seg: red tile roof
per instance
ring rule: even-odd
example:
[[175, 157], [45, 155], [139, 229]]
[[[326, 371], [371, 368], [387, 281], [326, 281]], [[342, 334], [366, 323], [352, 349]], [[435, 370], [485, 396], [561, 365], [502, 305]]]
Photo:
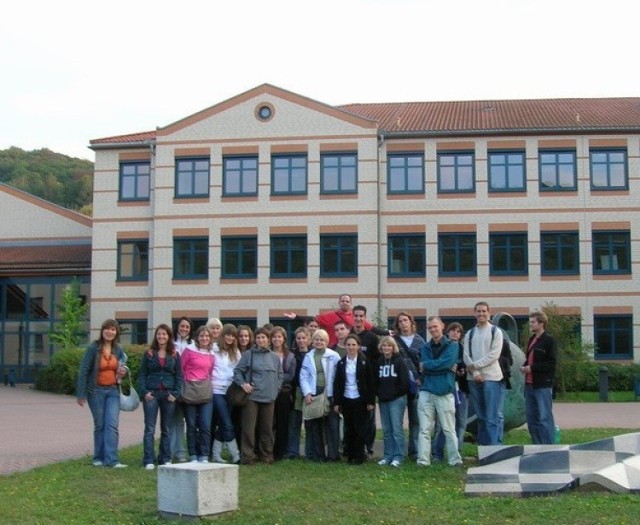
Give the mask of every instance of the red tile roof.
[[[566, 133], [640, 132], [640, 98], [604, 98], [582, 99], [567, 99], [495, 100], [475, 101], [379, 103], [342, 105], [335, 108], [360, 117], [376, 121], [381, 133], [398, 136], [414, 134], [429, 135], [468, 135], [510, 133], [526, 134], [531, 133]], [[141, 143], [156, 140], [156, 131], [138, 133], [92, 140], [91, 146], [112, 146]]]
[[27, 274], [76, 273], [89, 273], [91, 266], [91, 244], [82, 244], [80, 245], [59, 245], [53, 246], [49, 245], [29, 246], [0, 246], [0, 274], [22, 275]]

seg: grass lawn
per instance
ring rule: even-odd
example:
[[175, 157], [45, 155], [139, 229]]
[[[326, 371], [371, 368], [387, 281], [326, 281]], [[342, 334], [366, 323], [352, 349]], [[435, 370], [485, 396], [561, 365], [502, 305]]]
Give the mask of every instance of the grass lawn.
[[[600, 402], [599, 392], [567, 392], [563, 394], [558, 394], [554, 402]], [[609, 402], [633, 402], [637, 400], [633, 391], [608, 391], [608, 398]]]
[[[408, 463], [401, 468], [381, 467], [373, 462], [362, 466], [350, 466], [346, 464], [317, 464], [295, 459], [266, 466], [240, 467], [239, 511], [205, 520], [221, 524], [419, 524], [423, 525], [470, 524], [542, 524], [547, 525], [632, 524], [640, 521], [640, 496], [614, 494], [602, 491], [587, 490], [550, 497], [523, 498], [491, 497], [469, 498], [464, 496], [465, 470], [438, 465], [423, 469]], [[168, 524], [185, 522], [162, 520], [157, 514], [156, 487], [156, 471], [149, 472], [139, 467], [142, 447], [136, 446], [121, 451], [121, 459], [131, 467], [120, 470], [97, 468], [90, 465], [90, 458], [63, 462], [23, 473], [0, 477], [0, 524]], [[629, 432], [624, 429], [581, 429], [562, 431], [563, 442], [577, 443]], [[529, 443], [527, 431], [515, 430], [507, 434], [507, 443]], [[467, 444], [464, 451], [466, 456], [475, 455], [475, 446]], [[474, 461], [469, 460], [466, 465], [473, 466]]]

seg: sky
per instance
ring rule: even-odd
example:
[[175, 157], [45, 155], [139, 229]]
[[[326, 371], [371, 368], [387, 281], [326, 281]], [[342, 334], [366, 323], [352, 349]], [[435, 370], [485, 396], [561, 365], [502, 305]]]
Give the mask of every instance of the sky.
[[112, 0], [103, 3], [80, 0], [22, 0], [2, 6], [3, 29], [0, 33], [0, 150], [15, 146], [27, 150], [46, 148], [66, 155], [94, 160], [89, 140], [156, 129], [217, 104], [266, 82], [332, 106], [354, 103], [592, 97], [640, 97], [640, 72], [637, 39], [640, 2], [621, 0], [594, 2], [575, 0]]

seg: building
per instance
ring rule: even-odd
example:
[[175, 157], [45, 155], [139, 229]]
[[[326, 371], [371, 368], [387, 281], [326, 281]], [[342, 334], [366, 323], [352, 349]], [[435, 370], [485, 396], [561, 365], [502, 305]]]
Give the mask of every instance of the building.
[[89, 301], [90, 296], [91, 248], [92, 222], [90, 218], [6, 185], [0, 184], [0, 318], [0, 371], [5, 379], [11, 370], [19, 381], [30, 382], [35, 378], [34, 372], [39, 366], [48, 364], [53, 351], [49, 338], [49, 333], [57, 319], [56, 305], [60, 303], [62, 291], [75, 277], [80, 281], [81, 294]]
[[639, 360], [640, 324], [640, 213], [640, 98], [355, 104], [335, 107], [265, 84], [157, 130], [90, 141], [96, 156], [95, 175], [91, 320], [94, 331], [107, 316], [123, 321], [133, 339], [147, 340], [154, 326], [185, 314], [202, 321], [213, 315], [232, 322], [283, 322], [283, 311], [311, 314], [335, 307], [339, 293], [348, 292], [381, 320], [407, 308], [421, 319], [434, 314], [469, 321], [476, 300], [488, 300], [494, 312], [506, 311], [519, 318], [551, 301], [563, 312], [581, 314], [583, 340], [597, 342], [596, 359]]

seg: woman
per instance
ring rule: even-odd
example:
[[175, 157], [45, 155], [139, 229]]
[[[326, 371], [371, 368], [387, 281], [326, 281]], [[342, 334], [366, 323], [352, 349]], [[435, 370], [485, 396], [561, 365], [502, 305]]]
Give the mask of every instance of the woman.
[[258, 452], [261, 460], [268, 464], [273, 463], [273, 421], [275, 401], [282, 383], [282, 367], [278, 356], [269, 349], [269, 331], [263, 328], [257, 328], [255, 336], [255, 346], [244, 353], [234, 371], [234, 381], [250, 396], [242, 412], [242, 427], [241, 462], [246, 465], [254, 464], [256, 460], [255, 446], [257, 429], [258, 441]]
[[124, 367], [127, 357], [122, 348], [118, 343], [120, 332], [119, 324], [114, 319], [107, 319], [102, 324], [99, 338], [87, 347], [80, 365], [77, 381], [77, 404], [82, 407], [87, 400], [93, 418], [94, 426], [94, 442], [93, 465], [117, 468], [123, 468], [127, 466], [119, 462], [118, 454], [119, 396], [118, 382], [126, 373]]
[[159, 465], [171, 463], [170, 430], [170, 423], [173, 419], [177, 399], [180, 395], [182, 384], [182, 375], [180, 357], [172, 340], [172, 330], [167, 324], [160, 324], [155, 331], [153, 341], [150, 347], [142, 356], [138, 379], [138, 391], [143, 400], [144, 418], [143, 453], [143, 465], [146, 470], [154, 470], [154, 440], [157, 417], [160, 411], [160, 445], [157, 461]]
[[[337, 352], [328, 348], [329, 336], [325, 330], [317, 329], [312, 338], [312, 350], [305, 356], [300, 373], [300, 388], [306, 404], [311, 404], [312, 397], [325, 393], [331, 405], [333, 398], [333, 387], [336, 366], [340, 358]], [[316, 461], [339, 461], [339, 416], [331, 410], [328, 415], [317, 419], [305, 420], [305, 429], [307, 437], [307, 447], [311, 452], [311, 460]], [[328, 448], [325, 452], [325, 442]]]
[[237, 328], [237, 332], [238, 348], [241, 353], [242, 354], [253, 346], [254, 342], [254, 335], [252, 330], [249, 326], [245, 325], [239, 325]]
[[[295, 333], [295, 348], [292, 352], [296, 361], [296, 370], [293, 385], [293, 405], [291, 408], [289, 416], [289, 435], [287, 455], [287, 459], [295, 459], [299, 456], [300, 448], [300, 438], [302, 423], [302, 408], [303, 398], [299, 384], [299, 378], [303, 360], [308, 351], [311, 340], [311, 336], [307, 327], [299, 327]], [[311, 459], [311, 452], [305, 445], [305, 455], [307, 459]]]
[[277, 355], [283, 370], [282, 384], [275, 402], [274, 413], [274, 459], [279, 460], [283, 459], [287, 451], [289, 432], [289, 417], [293, 401], [293, 382], [295, 377], [296, 367], [296, 362], [293, 353], [289, 351], [287, 344], [287, 334], [284, 328], [276, 325], [271, 331], [270, 336], [272, 351]]
[[378, 397], [384, 440], [384, 454], [378, 465], [390, 465], [394, 467], [400, 467], [404, 459], [404, 431], [403, 427], [404, 413], [406, 407], [409, 378], [409, 371], [405, 360], [400, 354], [396, 340], [390, 336], [382, 338], [380, 345], [380, 350], [382, 354], [379, 358], [376, 377], [376, 393]]
[[[191, 462], [208, 463], [211, 431], [211, 425], [213, 405], [212, 396], [210, 396], [208, 401], [196, 404], [184, 403], [187, 428], [187, 447]], [[207, 326], [201, 326], [197, 331], [195, 337], [196, 343], [194, 347], [186, 347], [181, 356], [181, 362], [184, 382], [210, 380], [214, 365], [215, 360], [212, 350], [212, 338]]]
[[[185, 446], [185, 413], [183, 403], [178, 399], [175, 403], [174, 412], [170, 427], [172, 458], [179, 462], [185, 462], [187, 459], [187, 452]], [[182, 316], [178, 321], [175, 332], [176, 335], [174, 345], [177, 352], [180, 356], [186, 347], [194, 345], [193, 336], [193, 323], [188, 317]]]
[[212, 375], [213, 389], [213, 432], [212, 461], [219, 463], [227, 463], [220, 457], [225, 443], [229, 451], [232, 463], [237, 464], [240, 459], [240, 455], [235, 437], [230, 408], [227, 402], [226, 392], [233, 379], [234, 369], [241, 356], [237, 346], [237, 331], [235, 326], [231, 324], [224, 324], [220, 336], [220, 345], [214, 345], [215, 364]]
[[424, 338], [417, 333], [417, 327], [413, 315], [403, 311], [397, 315], [393, 327], [395, 340], [399, 348], [400, 353], [405, 360], [409, 368], [411, 381], [414, 386], [407, 395], [407, 409], [409, 430], [408, 447], [408, 456], [412, 459], [417, 459], [419, 429], [418, 406], [418, 397], [417, 393], [420, 383], [419, 371], [422, 347], [424, 346], [425, 342]]
[[223, 326], [221, 322], [218, 318], [211, 318], [207, 321], [206, 325], [211, 335], [212, 339], [212, 344], [218, 344], [221, 331]]
[[355, 334], [351, 334], [344, 340], [347, 354], [337, 363], [334, 386], [333, 408], [336, 414], [342, 414], [344, 419], [344, 448], [349, 464], [359, 465], [365, 462], [365, 442], [368, 418], [368, 413], [375, 409], [375, 397], [372, 368], [368, 360], [361, 351], [361, 339]]

